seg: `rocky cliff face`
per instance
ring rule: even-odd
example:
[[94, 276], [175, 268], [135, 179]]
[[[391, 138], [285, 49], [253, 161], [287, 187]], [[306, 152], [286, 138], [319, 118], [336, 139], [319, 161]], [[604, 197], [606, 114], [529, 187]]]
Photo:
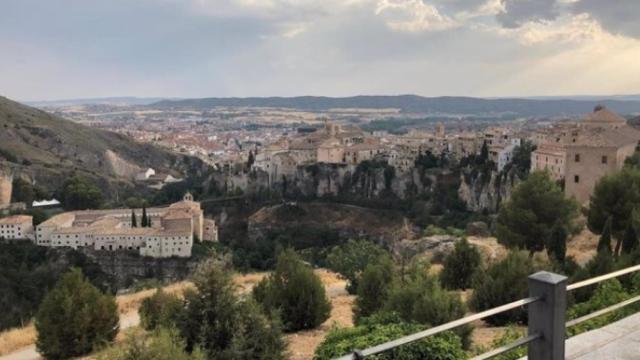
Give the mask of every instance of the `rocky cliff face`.
[[458, 191], [458, 195], [462, 201], [466, 204], [468, 209], [472, 211], [479, 212], [485, 211], [491, 213], [497, 212], [502, 201], [507, 200], [513, 189], [521, 180], [513, 169], [506, 172], [501, 172], [493, 171], [489, 173], [477, 173], [461, 172], [461, 183]]

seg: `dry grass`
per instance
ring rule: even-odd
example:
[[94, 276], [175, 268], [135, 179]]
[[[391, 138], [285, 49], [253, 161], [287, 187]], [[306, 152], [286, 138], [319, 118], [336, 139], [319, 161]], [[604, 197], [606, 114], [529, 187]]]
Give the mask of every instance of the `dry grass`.
[[36, 331], [34, 325], [30, 324], [30, 325], [20, 328], [11, 329], [0, 333], [0, 356], [8, 354], [20, 349], [34, 344], [36, 340]]
[[[149, 290], [144, 290], [134, 293], [117, 296], [116, 300], [118, 305], [119, 314], [127, 314], [133, 311], [137, 311], [139, 308], [143, 300], [151, 296], [155, 293], [156, 289], [147, 289]], [[187, 289], [193, 287], [193, 284], [189, 282], [183, 281], [163, 287], [163, 290], [169, 293], [180, 295]]]
[[585, 227], [580, 233], [572, 238], [567, 244], [567, 256], [571, 256], [578, 264], [583, 265], [587, 263], [590, 259], [596, 255], [597, 251], [597, 246], [599, 239], [598, 235], [592, 233]]

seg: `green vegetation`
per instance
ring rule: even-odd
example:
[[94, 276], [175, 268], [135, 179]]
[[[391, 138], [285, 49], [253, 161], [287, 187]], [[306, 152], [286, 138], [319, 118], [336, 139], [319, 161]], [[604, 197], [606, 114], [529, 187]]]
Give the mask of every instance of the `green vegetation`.
[[532, 253], [541, 251], [552, 245], [551, 238], [554, 225], [572, 229], [574, 220], [577, 216], [577, 206], [574, 201], [565, 198], [564, 194], [560, 188], [549, 176], [547, 172], [534, 172], [524, 181], [515, 188], [508, 201], [502, 204], [497, 219], [497, 236], [500, 243], [512, 249], [525, 249]]
[[[324, 340], [316, 350], [314, 360], [329, 360], [340, 356], [347, 355], [355, 350], [367, 348], [376, 345], [424, 330], [425, 326], [409, 323], [389, 323], [385, 324], [372, 323], [344, 329], [332, 329]], [[459, 360], [467, 358], [459, 338], [451, 333], [445, 333], [404, 346], [374, 357], [377, 359], [384, 360], [388, 359], [403, 360], [421, 359], [426, 360]]]
[[364, 240], [350, 240], [345, 244], [333, 247], [327, 257], [326, 261], [328, 268], [338, 273], [348, 280], [347, 289], [350, 293], [355, 293], [358, 288], [358, 282], [366, 266], [381, 257], [389, 256], [387, 251], [370, 241]]
[[35, 324], [38, 334], [37, 349], [45, 358], [54, 360], [71, 358], [87, 354], [94, 350], [97, 346], [112, 342], [117, 334], [119, 318], [114, 297], [110, 295], [106, 295], [89, 283], [80, 270], [74, 269], [63, 276], [53, 289], [45, 296], [36, 315]]
[[353, 309], [355, 321], [358, 322], [362, 319], [373, 315], [377, 312], [381, 310], [388, 298], [390, 285], [395, 281], [394, 266], [390, 257], [381, 256], [366, 266], [358, 284], [357, 291], [357, 295]]
[[255, 287], [253, 291], [254, 298], [269, 312], [277, 311], [279, 313], [286, 331], [295, 331], [314, 328], [320, 325], [330, 316], [331, 305], [325, 293], [325, 289], [318, 276], [314, 274], [312, 269], [303, 263], [296, 253], [292, 249], [288, 249], [279, 254], [275, 270]]
[[154, 294], [154, 295], [143, 300], [139, 310], [141, 324], [144, 329], [149, 330], [154, 330], [159, 327], [170, 328], [178, 324], [183, 307], [182, 301], [176, 296], [165, 292], [159, 288]]
[[460, 289], [465, 290], [471, 287], [473, 278], [481, 265], [481, 256], [476, 247], [470, 244], [465, 238], [455, 243], [454, 250], [444, 259], [444, 268], [440, 275], [440, 279], [444, 287], [451, 289]]
[[97, 209], [101, 207], [104, 202], [104, 199], [102, 191], [95, 183], [85, 178], [79, 176], [75, 176], [65, 181], [63, 186], [61, 196], [63, 206], [67, 210], [74, 210]]
[[176, 331], [171, 329], [160, 329], [150, 334], [146, 334], [134, 331], [129, 334], [123, 344], [115, 345], [98, 354], [97, 360], [205, 360], [206, 358], [203, 352], [198, 349], [196, 349], [190, 353], [186, 352], [184, 342]]

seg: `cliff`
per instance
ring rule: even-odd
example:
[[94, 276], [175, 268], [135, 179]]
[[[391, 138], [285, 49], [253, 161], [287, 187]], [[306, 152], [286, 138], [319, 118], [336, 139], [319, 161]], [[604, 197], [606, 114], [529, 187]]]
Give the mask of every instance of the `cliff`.
[[514, 167], [506, 172], [502, 172], [492, 171], [488, 173], [484, 172], [463, 171], [460, 176], [461, 180], [460, 186], [458, 190], [458, 196], [466, 205], [468, 210], [476, 212], [485, 212], [494, 213], [498, 211], [501, 202], [507, 199], [513, 189], [521, 180]]

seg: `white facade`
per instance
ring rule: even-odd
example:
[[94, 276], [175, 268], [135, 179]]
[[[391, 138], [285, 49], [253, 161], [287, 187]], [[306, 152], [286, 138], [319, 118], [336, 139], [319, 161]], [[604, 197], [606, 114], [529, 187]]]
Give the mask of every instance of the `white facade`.
[[9, 240], [33, 240], [34, 236], [33, 222], [31, 216], [19, 215], [18, 215], [0, 219], [0, 239]]

